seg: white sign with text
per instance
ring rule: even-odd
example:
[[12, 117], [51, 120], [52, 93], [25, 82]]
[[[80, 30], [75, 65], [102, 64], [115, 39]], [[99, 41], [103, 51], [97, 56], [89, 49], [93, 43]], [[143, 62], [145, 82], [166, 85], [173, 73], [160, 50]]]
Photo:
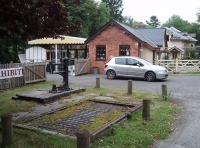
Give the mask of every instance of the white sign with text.
[[23, 67], [20, 67], [16, 68], [12, 68], [4, 69], [0, 69], [0, 79], [4, 79], [16, 77], [22, 77], [23, 75]]

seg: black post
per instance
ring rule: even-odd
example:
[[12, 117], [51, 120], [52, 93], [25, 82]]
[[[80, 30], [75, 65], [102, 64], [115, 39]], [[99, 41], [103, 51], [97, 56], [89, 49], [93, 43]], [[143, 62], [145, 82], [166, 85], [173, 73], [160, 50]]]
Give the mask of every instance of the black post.
[[52, 90], [50, 91], [55, 92], [57, 91], [57, 88], [55, 84], [52, 85]]
[[53, 74], [53, 65], [51, 60], [49, 63], [50, 73]]
[[87, 45], [84, 50], [84, 59], [88, 58], [87, 57]]
[[65, 90], [69, 90], [68, 79], [68, 69], [69, 59], [67, 58], [65, 58], [63, 62], [64, 73], [63, 76], [64, 83], [63, 87]]
[[75, 50], [75, 59], [78, 59], [78, 50]]
[[67, 47], [67, 58], [70, 58], [70, 54], [68, 44]]

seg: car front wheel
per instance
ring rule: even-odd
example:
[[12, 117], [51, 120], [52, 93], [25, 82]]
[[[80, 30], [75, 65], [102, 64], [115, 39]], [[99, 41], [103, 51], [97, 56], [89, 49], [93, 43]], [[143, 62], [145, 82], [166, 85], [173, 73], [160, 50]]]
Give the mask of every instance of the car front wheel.
[[154, 81], [156, 78], [156, 76], [154, 72], [147, 72], [145, 75], [145, 80], [149, 81], [150, 82]]
[[107, 73], [107, 79], [113, 79], [117, 76], [116, 75], [115, 71], [111, 70], [108, 70]]

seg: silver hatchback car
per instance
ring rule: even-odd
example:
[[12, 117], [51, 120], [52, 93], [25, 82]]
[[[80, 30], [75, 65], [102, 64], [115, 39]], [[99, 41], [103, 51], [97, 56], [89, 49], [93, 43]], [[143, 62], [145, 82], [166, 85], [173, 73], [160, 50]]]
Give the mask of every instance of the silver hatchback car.
[[105, 66], [105, 74], [106, 74], [108, 79], [113, 79], [118, 76], [129, 77], [143, 78], [148, 81], [153, 81], [157, 79], [164, 80], [162, 79], [167, 79], [168, 75], [168, 73], [167, 69], [161, 66], [155, 65], [152, 64], [145, 60], [138, 57], [125, 56], [123, 57], [113, 57]]

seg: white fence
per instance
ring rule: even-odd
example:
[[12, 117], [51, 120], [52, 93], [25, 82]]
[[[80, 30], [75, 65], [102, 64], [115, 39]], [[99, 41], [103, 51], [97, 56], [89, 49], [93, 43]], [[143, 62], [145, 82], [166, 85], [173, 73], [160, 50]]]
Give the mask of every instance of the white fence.
[[181, 60], [175, 59], [177, 60], [158, 60], [157, 59], [156, 64], [159, 65], [163, 66], [167, 68], [169, 72], [177, 73], [190, 72], [200, 72], [200, 60]]

